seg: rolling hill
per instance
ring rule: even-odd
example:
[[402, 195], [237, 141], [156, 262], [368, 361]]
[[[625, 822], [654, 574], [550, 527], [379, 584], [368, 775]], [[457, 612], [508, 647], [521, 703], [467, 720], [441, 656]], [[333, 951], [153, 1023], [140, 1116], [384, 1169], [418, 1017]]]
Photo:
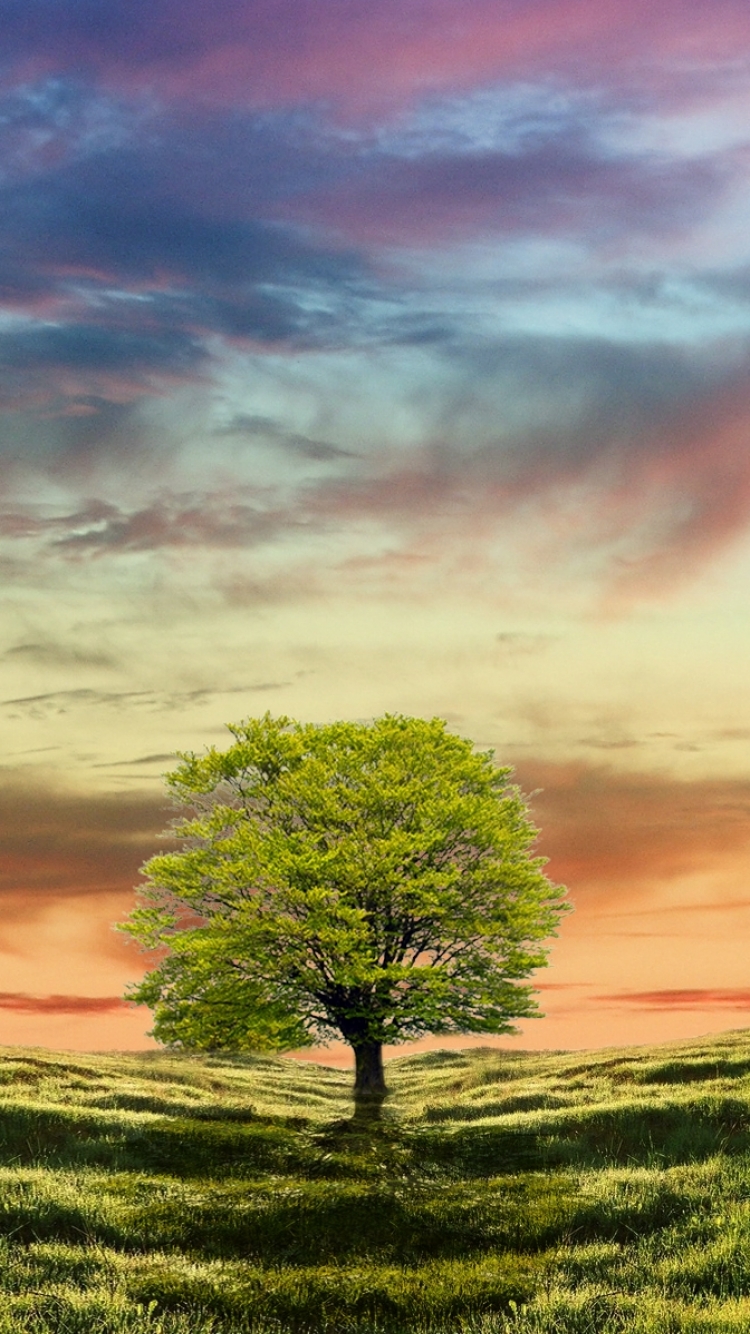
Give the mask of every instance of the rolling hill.
[[89, 1055], [0, 1048], [0, 1334], [283, 1334], [293, 1332], [552, 1334], [750, 1331], [750, 1030], [669, 1045], [588, 1052], [441, 1051], [393, 1060], [387, 1070], [391, 1093], [381, 1122], [353, 1117], [348, 1072], [271, 1057], [186, 1056], [166, 1053]]

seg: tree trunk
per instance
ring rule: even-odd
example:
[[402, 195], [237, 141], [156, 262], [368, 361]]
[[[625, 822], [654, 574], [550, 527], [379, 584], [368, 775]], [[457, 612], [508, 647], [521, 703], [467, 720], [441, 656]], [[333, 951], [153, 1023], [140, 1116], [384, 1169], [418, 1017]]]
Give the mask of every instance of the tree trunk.
[[380, 1106], [387, 1092], [384, 1077], [382, 1050], [382, 1042], [369, 1042], [354, 1047], [356, 1070], [354, 1095], [357, 1103]]

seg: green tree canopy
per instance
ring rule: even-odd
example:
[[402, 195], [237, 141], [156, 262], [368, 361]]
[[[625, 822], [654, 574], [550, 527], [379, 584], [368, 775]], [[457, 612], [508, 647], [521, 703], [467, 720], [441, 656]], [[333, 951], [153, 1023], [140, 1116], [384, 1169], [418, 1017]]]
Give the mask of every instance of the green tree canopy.
[[444, 722], [389, 714], [371, 723], [304, 724], [268, 715], [229, 728], [234, 740], [228, 749], [183, 754], [167, 785], [186, 814], [173, 828], [181, 849], [155, 856], [145, 865], [139, 905], [121, 928], [162, 957], [129, 997], [154, 1008], [154, 1036], [184, 1049], [285, 1050], [340, 1036], [355, 1050], [357, 1095], [383, 1094], [382, 1046], [427, 1034], [513, 1032], [512, 1018], [539, 1015], [531, 987], [520, 982], [547, 960], [540, 942], [556, 930], [566, 891], [548, 880], [532, 850], [537, 834], [511, 772], [448, 731]]

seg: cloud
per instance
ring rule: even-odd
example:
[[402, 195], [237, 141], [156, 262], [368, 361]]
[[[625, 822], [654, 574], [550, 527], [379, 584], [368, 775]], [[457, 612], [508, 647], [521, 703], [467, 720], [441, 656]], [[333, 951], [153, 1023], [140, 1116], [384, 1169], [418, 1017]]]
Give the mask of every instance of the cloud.
[[110, 654], [97, 650], [86, 649], [77, 645], [66, 645], [51, 641], [21, 643], [9, 648], [3, 656], [7, 660], [31, 663], [36, 666], [65, 668], [72, 667], [77, 669], [86, 667], [110, 669], [117, 665], [115, 658]]
[[577, 131], [571, 142], [556, 133], [547, 143], [519, 152], [486, 151], [449, 154], [429, 152], [421, 159], [376, 161], [367, 176], [296, 205], [300, 212], [334, 227], [349, 239], [381, 245], [425, 245], [471, 237], [512, 234], [584, 237], [592, 246], [611, 245], [616, 237], [627, 236], [629, 245], [641, 233], [667, 233], [706, 216], [727, 179], [727, 165], [716, 159], [687, 163], [646, 155], [641, 159], [606, 156]]
[[[14, 317], [0, 322], [0, 366], [4, 371], [4, 400], [13, 403], [70, 393], [71, 373], [75, 374], [74, 394], [119, 399], [135, 386], [153, 393], [163, 379], [193, 379], [207, 366], [210, 336], [272, 344], [326, 342], [352, 317], [348, 308], [368, 273], [364, 258], [351, 249], [264, 214], [263, 192], [250, 187], [249, 198], [236, 197], [237, 162], [252, 175], [253, 126], [231, 153], [226, 131], [211, 122], [188, 129], [168, 117], [151, 126], [148, 114], [126, 116], [117, 103], [104, 107], [93, 90], [87, 96], [92, 119], [98, 114], [119, 133], [94, 135], [84, 116], [74, 133], [44, 81], [28, 96], [41, 123], [32, 136], [24, 170], [7, 172], [0, 185], [0, 207], [3, 213], [3, 246], [0, 258], [0, 297]], [[254, 149], [270, 188], [270, 162], [285, 136], [270, 126]], [[206, 178], [207, 162], [216, 178], [214, 191]], [[302, 156], [288, 151], [292, 171]], [[33, 142], [46, 144], [46, 151], [34, 153]]]
[[451, 0], [420, 0], [405, 7], [399, 0], [384, 0], [377, 6], [358, 0], [334, 7], [322, 0], [280, 0], [249, 8], [235, 0], [218, 0], [208, 15], [200, 0], [131, 0], [123, 6], [112, 0], [3, 0], [5, 64], [24, 70], [48, 66], [88, 72], [111, 85], [158, 87], [162, 95], [207, 101], [280, 104], [322, 99], [354, 111], [373, 106], [396, 106], [426, 91], [464, 87], [511, 70], [522, 76], [565, 71], [583, 81], [630, 79], [647, 88], [677, 82], [689, 58], [691, 67], [718, 60], [734, 60], [749, 40], [747, 11], [737, 0], [717, 0], [710, 13], [690, 0], [666, 0], [662, 5], [616, 0], [604, 9], [593, 0], [538, 0], [531, 5], [514, 0], [467, 0], [459, 12]]
[[244, 695], [276, 689], [286, 683], [262, 681], [247, 685], [206, 687], [183, 691], [164, 690], [112, 691], [84, 687], [48, 692], [2, 700], [0, 706], [11, 717], [25, 716], [37, 719], [66, 713], [79, 708], [104, 707], [121, 711], [140, 709], [150, 712], [170, 712], [209, 702], [218, 696]]
[[[611, 569], [612, 604], [655, 595], [660, 596], [692, 577], [746, 532], [750, 518], [750, 462], [745, 445], [750, 419], [750, 398], [746, 384], [720, 392], [688, 411], [682, 409], [666, 427], [646, 437], [628, 472], [602, 499], [602, 529], [608, 529], [619, 545]], [[628, 524], [635, 540], [627, 540]]]
[[750, 856], [750, 780], [730, 779], [681, 780], [645, 773], [620, 773], [606, 766], [581, 763], [555, 764], [526, 759], [516, 767], [522, 789], [533, 792], [532, 813], [541, 830], [540, 851], [550, 859], [549, 874], [569, 886], [575, 902], [577, 894], [604, 896], [612, 891], [633, 893], [711, 868], [746, 864]]
[[18, 1013], [42, 1015], [68, 1014], [77, 1015], [107, 1013], [128, 1008], [128, 1004], [119, 997], [103, 997], [68, 995], [46, 995], [37, 996], [22, 992], [0, 992], [0, 1010], [10, 1010]]
[[0, 367], [6, 372], [73, 368], [83, 376], [88, 371], [118, 372], [126, 376], [134, 371], [151, 376], [164, 372], [186, 375], [193, 372], [205, 353], [196, 340], [178, 330], [164, 330], [156, 335], [145, 330], [137, 333], [115, 328], [81, 324], [55, 327], [41, 326], [0, 333]]
[[[60, 70], [10, 94], [5, 120], [24, 127], [23, 165], [9, 174], [0, 190], [4, 243], [0, 266], [0, 292], [21, 317], [0, 329], [0, 363], [6, 368], [6, 401], [32, 401], [42, 389], [71, 397], [70, 375], [75, 372], [74, 394], [113, 398], [158, 391], [160, 381], [210, 374], [211, 336], [272, 346], [337, 347], [344, 341], [393, 341], [411, 345], [448, 342], [456, 313], [419, 310], [400, 276], [375, 268], [360, 242], [428, 246], [438, 240], [536, 233], [569, 234], [599, 249], [621, 233], [664, 232], [705, 215], [726, 179], [727, 164], [716, 154], [688, 162], [647, 151], [604, 148], [595, 138], [599, 105], [568, 108], [559, 123], [534, 113], [513, 148], [477, 148], [475, 132], [447, 137], [434, 127], [384, 137], [370, 126], [345, 136], [322, 108], [227, 114], [111, 97]], [[133, 11], [124, 26], [138, 20], [143, 43], [162, 40], [152, 15]], [[112, 14], [91, 26], [102, 42], [123, 23]], [[231, 20], [236, 40], [238, 16], [220, 5], [216, 21]], [[81, 11], [69, 0], [65, 12], [75, 32]], [[490, 116], [501, 119], [517, 114], [492, 106]], [[211, 37], [201, 22], [200, 36], [210, 47]], [[273, 33], [271, 13], [259, 25]], [[45, 37], [35, 28], [38, 55]]]
[[[393, 455], [386, 465], [373, 458], [369, 474], [329, 479], [307, 493], [308, 512], [330, 524], [351, 524], [364, 518], [400, 531], [405, 542], [420, 540], [422, 555], [459, 562], [470, 548], [476, 555], [479, 535], [488, 573], [500, 542], [512, 561], [515, 543], [534, 579], [551, 569], [583, 571], [609, 610], [640, 598], [660, 597], [694, 576], [747, 530], [750, 519], [750, 457], [745, 446], [750, 419], [750, 398], [747, 387], [747, 348], [730, 359], [690, 356], [662, 346], [620, 347], [604, 339], [515, 339], [477, 354], [476, 365], [458, 349], [432, 404], [425, 412], [425, 443]], [[509, 396], [515, 413], [505, 422], [502, 402]]]
[[[388, 538], [389, 579], [397, 561], [462, 567], [481, 534], [489, 568], [521, 515], [521, 557], [530, 571], [580, 569], [606, 592], [608, 606], [669, 591], [725, 549], [750, 523], [750, 472], [744, 442], [749, 415], [746, 346], [670, 346], [667, 337], [586, 336], [568, 329], [600, 326], [606, 304], [637, 312], [641, 334], [655, 312], [684, 328], [690, 313], [668, 282], [669, 255], [629, 268], [620, 240], [650, 234], [668, 249], [671, 232], [706, 217], [738, 164], [719, 153], [685, 156], [639, 143], [633, 124], [651, 105], [540, 80], [523, 96], [495, 79], [471, 106], [446, 85], [394, 120], [341, 127], [332, 104], [233, 110], [171, 102], [168, 84], [159, 103], [134, 89], [106, 90], [93, 77], [116, 64], [181, 70], [226, 53], [223, 34], [274, 41], [275, 59], [305, 68], [323, 30], [356, 44], [364, 30], [392, 48], [381, 14], [357, 4], [333, 17], [304, 2], [290, 34], [278, 27], [288, 10], [280, 0], [252, 18], [221, 2], [207, 27], [189, 4], [178, 34], [160, 24], [170, 5], [92, 13], [74, 0], [50, 12], [45, 0], [30, 0], [50, 21], [43, 30], [10, 4], [9, 52], [34, 39], [38, 70], [6, 98], [13, 168], [0, 189], [6, 247], [0, 277], [12, 316], [0, 322], [4, 402], [15, 409], [0, 447], [24, 481], [34, 467], [79, 492], [105, 455], [128, 475], [124, 489], [54, 516], [9, 508], [3, 520], [8, 541], [26, 537], [63, 559], [187, 549], [242, 550], [335, 530], [351, 534], [348, 571], [372, 555], [372, 528]], [[172, 484], [137, 496], [132, 452], [163, 461], [166, 418], [173, 424], [175, 475], [204, 428], [225, 476], [240, 470], [241, 441], [276, 449], [276, 457], [330, 465], [330, 475], [288, 487], [282, 499]], [[519, 36], [508, 66], [548, 43], [518, 5], [505, 4], [502, 24], [489, 0], [471, 0], [459, 26], [440, 0], [420, 0], [420, 11], [447, 22], [453, 41], [390, 9], [402, 46], [430, 60], [454, 52], [459, 87], [463, 49], [484, 59], [483, 33], [503, 69], [509, 31]], [[136, 405], [187, 383], [206, 401], [246, 355], [247, 377], [269, 350], [278, 366], [271, 396], [236, 393], [221, 427], [211, 410], [186, 423], [166, 410], [145, 427]], [[498, 281], [475, 278], [454, 246], [447, 277], [434, 244], [475, 239], [483, 249], [543, 233], [556, 244], [573, 238], [580, 250], [573, 274], [560, 262], [515, 266], [505, 254]], [[557, 53], [567, 50], [564, 11], [579, 34], [583, 9], [601, 41], [610, 30], [588, 5], [539, 2], [557, 34]], [[377, 403], [365, 382], [388, 345], [404, 355]], [[356, 375], [347, 360], [333, 393], [317, 358], [289, 354], [363, 352]], [[45, 48], [51, 60], [88, 52], [76, 75], [45, 72]], [[532, 329], [557, 324], [559, 335], [508, 333], [521, 308]], [[277, 402], [287, 394], [313, 407], [285, 422]], [[421, 383], [404, 389], [413, 348], [428, 368]], [[674, 40], [678, 11], [669, 5], [656, 26]], [[631, 31], [632, 11], [616, 5], [616, 25]], [[606, 139], [618, 116], [634, 133]], [[408, 247], [395, 268], [383, 244]], [[687, 26], [704, 23], [691, 8]], [[253, 584], [239, 570], [236, 588]]]
[[269, 441], [290, 452], [317, 462], [358, 457], [354, 452], [328, 442], [313, 438], [305, 435], [287, 431], [274, 419], [260, 415], [246, 414], [236, 414], [227, 424], [216, 431], [217, 436], [244, 436], [253, 440], [257, 439]]
[[[73, 368], [62, 374], [52, 370], [43, 382], [34, 370], [22, 377], [25, 384], [14, 407], [7, 401], [3, 406], [0, 439], [0, 460], [5, 484], [3, 500], [0, 504], [0, 534], [8, 538], [32, 538], [52, 528], [40, 521], [52, 517], [55, 509], [29, 502], [29, 480], [34, 500], [50, 493], [41, 481], [42, 477], [53, 481], [53, 493], [70, 498], [56, 507], [57, 513], [93, 512], [92, 505], [106, 506], [105, 498], [89, 499], [102, 486], [102, 472], [126, 473], [131, 485], [136, 478], [147, 486], [177, 453], [174, 427], [166, 421], [157, 437], [142, 398], [155, 385], [134, 374], [128, 383], [123, 375], [102, 374], [100, 387], [109, 398], [91, 392], [91, 375], [80, 376]], [[9, 375], [1, 386], [9, 395], [13, 393]], [[23, 502], [15, 506], [13, 495], [23, 495]]]
[[91, 556], [113, 553], [152, 551], [172, 547], [248, 548], [269, 540], [305, 521], [302, 515], [297, 517], [294, 512], [231, 499], [224, 493], [184, 493], [164, 495], [145, 508], [128, 510], [112, 503], [95, 500], [70, 513], [56, 514], [33, 506], [15, 507], [0, 514], [0, 534], [12, 539], [42, 539], [49, 549], [68, 557]]
[[609, 1004], [616, 1008], [631, 1006], [647, 1010], [660, 1011], [683, 1010], [694, 1011], [719, 1010], [750, 1011], [750, 988], [705, 988], [701, 989], [669, 989], [646, 991], [609, 993], [591, 997], [594, 1002]]
[[535, 981], [535, 990], [546, 992], [551, 991], [566, 991], [586, 989], [596, 984], [588, 982], [555, 982]]
[[[179, 284], [202, 282], [207, 291], [226, 298], [254, 283], [337, 282], [360, 275], [361, 268], [352, 252], [317, 247], [288, 228], [249, 217], [214, 216], [205, 197], [200, 211], [191, 207], [178, 195], [165, 197], [155, 164], [144, 160], [135, 147], [108, 150], [54, 172], [46, 172], [4, 192], [6, 251], [25, 266], [39, 264], [48, 274], [85, 279], [98, 273], [110, 279], [149, 281], [154, 284], [154, 298], [173, 281], [180, 295]], [[122, 304], [122, 314], [131, 316], [138, 311]]]
[[13, 900], [15, 915], [33, 916], [37, 908], [56, 899], [83, 896], [95, 897], [115, 891], [129, 891], [137, 881], [139, 866], [158, 849], [157, 839], [171, 817], [165, 797], [120, 793], [115, 796], [83, 795], [24, 784], [8, 776], [0, 786], [0, 827], [5, 856], [0, 877], [0, 894], [7, 904]]
[[141, 700], [151, 703], [157, 698], [151, 691], [133, 692], [111, 692], [85, 687], [78, 687], [73, 689], [48, 692], [6, 699], [0, 702], [0, 707], [15, 709], [25, 707], [32, 710], [42, 707], [64, 713], [69, 706], [84, 705], [110, 705], [117, 704], [130, 705]]
[[[603, 765], [557, 764], [527, 758], [517, 765], [517, 781], [531, 796], [532, 815], [541, 830], [538, 850], [549, 859], [548, 874], [569, 886], [574, 903], [580, 899], [582, 910], [612, 893], [619, 908], [627, 896], [707, 869], [738, 864], [750, 854], [750, 780], [678, 780], [651, 774], [623, 774]], [[174, 813], [164, 795], [152, 793], [90, 795], [33, 787], [8, 774], [0, 787], [0, 833], [7, 858], [0, 880], [0, 893], [52, 897], [129, 890], [137, 880], [139, 865], [158, 849], [159, 837]], [[152, 755], [121, 762], [136, 766], [159, 762], [169, 766], [174, 756]]]
[[248, 504], [233, 503], [225, 497], [213, 496], [180, 497], [176, 496], [159, 501], [144, 509], [130, 512], [112, 510], [103, 520], [99, 519], [88, 525], [76, 525], [76, 529], [55, 539], [55, 546], [67, 555], [158, 550], [167, 547], [247, 548], [271, 540], [281, 531], [294, 526], [294, 516]]
[[97, 768], [111, 768], [149, 766], [152, 764], [158, 763], [162, 765], [167, 764], [174, 764], [177, 755], [173, 752], [171, 753], [157, 753], [149, 755], [137, 757], [129, 760], [113, 761], [98, 764], [93, 767]]
[[[321, 533], [339, 535], [347, 546], [328, 548], [352, 575], [363, 558], [375, 563], [370, 536], [379, 531], [391, 565], [382, 577], [393, 578], [393, 560], [419, 562], [423, 571], [462, 569], [467, 555], [489, 575], [496, 561], [520, 559], [535, 582], [543, 571], [585, 570], [591, 593], [610, 609], [643, 598], [660, 597], [693, 576], [743, 534], [750, 522], [750, 458], [745, 447], [750, 416], [746, 349], [735, 347], [731, 358], [655, 344], [628, 347], [603, 339], [519, 337], [481, 343], [475, 341], [424, 354], [428, 371], [406, 399], [402, 389], [394, 402], [393, 420], [409, 410], [411, 439], [404, 445], [388, 421], [378, 441], [362, 431], [355, 451], [340, 443], [353, 437], [350, 400], [326, 402], [326, 379], [312, 389], [312, 403], [327, 420], [327, 433], [300, 431], [268, 413], [234, 413], [221, 425], [207, 423], [219, 451], [227, 440], [225, 471], [237, 470], [230, 441], [246, 439], [284, 455], [331, 465], [325, 475], [301, 476], [259, 488], [238, 482], [230, 488], [184, 490], [162, 485], [143, 502], [90, 499], [71, 509], [6, 504], [0, 520], [8, 555], [21, 542], [63, 560], [174, 550], [232, 551], [276, 548], [294, 538], [285, 560], [321, 563], [309, 550]], [[121, 415], [99, 439], [88, 420], [56, 451], [50, 442], [46, 471], [79, 487], [97, 458], [110, 455], [132, 433], [138, 451], [138, 423]], [[365, 386], [352, 379], [352, 393], [367, 407]], [[302, 375], [295, 390], [311, 392]], [[236, 571], [236, 579], [247, 586], [247, 572]], [[296, 368], [284, 374], [295, 388]], [[44, 454], [33, 460], [44, 471]]]

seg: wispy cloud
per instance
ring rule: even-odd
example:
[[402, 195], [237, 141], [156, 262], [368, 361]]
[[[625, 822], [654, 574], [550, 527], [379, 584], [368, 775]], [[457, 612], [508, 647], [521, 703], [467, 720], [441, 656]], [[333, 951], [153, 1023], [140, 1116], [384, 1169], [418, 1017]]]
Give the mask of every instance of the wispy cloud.
[[153, 551], [168, 547], [217, 548], [250, 547], [270, 540], [304, 520], [290, 513], [256, 504], [233, 501], [224, 493], [166, 494], [144, 509], [127, 510], [109, 502], [93, 501], [73, 513], [59, 513], [33, 506], [16, 507], [0, 515], [0, 533], [15, 539], [45, 539], [48, 548], [68, 557], [123, 552]]
[[116, 658], [110, 653], [73, 644], [67, 644], [45, 640], [37, 642], [28, 642], [15, 645], [8, 649], [3, 656], [11, 662], [27, 663], [47, 668], [102, 669], [111, 669], [117, 666]]
[[337, 445], [302, 434], [285, 430], [278, 421], [268, 417], [244, 413], [235, 415], [227, 423], [216, 430], [218, 436], [236, 436], [269, 442], [291, 452], [318, 462], [358, 457], [354, 451], [343, 449]]
[[174, 764], [176, 757], [175, 753], [157, 753], [129, 759], [98, 764], [94, 767], [112, 769], [124, 767], [128, 768], [145, 766]]
[[0, 1010], [9, 1010], [19, 1013], [37, 1015], [91, 1015], [115, 1012], [127, 1008], [127, 1004], [121, 997], [65, 995], [32, 995], [22, 992], [0, 992]]
[[[293, 457], [327, 465], [326, 475], [304, 476], [274, 485], [183, 491], [164, 486], [143, 504], [91, 499], [72, 509], [24, 504], [6, 505], [0, 523], [8, 554], [21, 544], [63, 560], [175, 550], [283, 550], [292, 538], [286, 559], [319, 569], [320, 556], [310, 546], [324, 533], [340, 535], [330, 554], [334, 560], [374, 559], [370, 534], [380, 531], [384, 551], [447, 567], [463, 565], [466, 550], [480, 546], [488, 573], [501, 543], [512, 558], [515, 546], [535, 580], [544, 567], [584, 569], [608, 606], [664, 595], [691, 578], [741, 537], [750, 522], [750, 466], [745, 445], [750, 409], [741, 369], [712, 384], [710, 369], [659, 351], [606, 353], [601, 345], [583, 342], [546, 357], [544, 346], [529, 346], [524, 374], [512, 343], [506, 361], [496, 352], [497, 383], [488, 382], [487, 369], [449, 374], [420, 421], [421, 438], [407, 449], [355, 452], [260, 415], [233, 417], [216, 438], [256, 441]], [[556, 428], [542, 419], [493, 427], [492, 413], [507, 388], [526, 379], [525, 396], [554, 367], [567, 377]], [[54, 475], [76, 481], [82, 457], [74, 452], [54, 458]], [[545, 396], [545, 414], [554, 412], [558, 393], [554, 386]]]
[[190, 706], [209, 702], [220, 696], [251, 695], [279, 688], [285, 683], [262, 681], [236, 686], [201, 687], [189, 690], [169, 690], [112, 691], [88, 687], [77, 687], [0, 700], [0, 707], [11, 717], [27, 716], [37, 718], [62, 714], [78, 709], [93, 708], [106, 708], [118, 711], [172, 712], [185, 709]]
[[594, 1002], [608, 1004], [619, 1008], [628, 1006], [657, 1011], [683, 1010], [694, 1011], [726, 1010], [750, 1012], [750, 988], [710, 988], [676, 989], [607, 993], [591, 997]]

